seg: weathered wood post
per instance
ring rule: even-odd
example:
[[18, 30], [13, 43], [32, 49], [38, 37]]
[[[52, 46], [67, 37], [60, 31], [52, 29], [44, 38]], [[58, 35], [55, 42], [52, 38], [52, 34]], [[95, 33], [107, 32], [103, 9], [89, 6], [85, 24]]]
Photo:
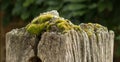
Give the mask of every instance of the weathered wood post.
[[[113, 62], [113, 55], [114, 37], [114, 32], [112, 31], [107, 31], [109, 30], [105, 27], [98, 24], [88, 23], [85, 24], [83, 23], [78, 26], [73, 24], [69, 21], [65, 19], [59, 17], [58, 13], [55, 11], [51, 11], [42, 14], [38, 17], [33, 20], [27, 27], [28, 28], [14, 29], [6, 34], [6, 62]], [[47, 19], [41, 16], [45, 16], [46, 18], [46, 14], [51, 14], [53, 15], [51, 18], [47, 16], [48, 17]], [[42, 29], [40, 30], [36, 30], [39, 28], [40, 28], [42, 27]], [[49, 18], [50, 22], [48, 22], [48, 18]], [[46, 21], [44, 22], [40, 22], [44, 20]], [[36, 23], [38, 25], [36, 26], [35, 25]], [[34, 28], [33, 26], [35, 26], [35, 29]], [[43, 24], [43, 25], [42, 26], [40, 25]], [[46, 23], [47, 20], [47, 25]], [[45, 26], [44, 24], [43, 23], [45, 23]], [[32, 31], [31, 29], [32, 26]], [[39, 36], [38, 34], [39, 32]], [[32, 33], [34, 34], [31, 34]]]

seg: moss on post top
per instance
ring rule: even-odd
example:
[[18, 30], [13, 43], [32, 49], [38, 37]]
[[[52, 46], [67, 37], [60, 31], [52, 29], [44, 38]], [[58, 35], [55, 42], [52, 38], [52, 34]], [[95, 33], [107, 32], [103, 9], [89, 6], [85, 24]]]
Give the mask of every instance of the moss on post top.
[[[54, 30], [54, 31], [65, 32], [66, 32], [72, 29], [80, 29], [80, 26], [75, 25], [73, 24], [68, 20], [58, 16], [60, 15], [55, 11], [49, 11], [51, 12], [46, 12], [41, 14], [37, 17], [32, 20], [31, 23], [29, 23], [26, 27], [26, 28], [29, 33], [38, 35], [42, 33], [42, 32]], [[54, 28], [52, 27], [55, 26]]]
[[98, 32], [103, 31], [107, 31], [109, 30], [105, 27], [99, 24], [95, 23], [81, 23], [80, 25], [81, 27], [88, 35], [89, 36], [94, 35], [92, 34]]
[[39, 35], [43, 33], [43, 32], [50, 31], [55, 31], [63, 33], [69, 32], [68, 31], [73, 29], [74, 30], [81, 31], [82, 30], [86, 31], [88, 35], [92, 35], [92, 33], [95, 33], [93, 32], [102, 28], [103, 30], [104, 27], [102, 25], [90, 23], [86, 24], [75, 25], [70, 21], [67, 19], [65, 19], [59, 16], [58, 12], [55, 10], [51, 11], [48, 12], [42, 13], [37, 17], [32, 20], [31, 23], [30, 23], [26, 26], [26, 30], [30, 33], [32, 34]]

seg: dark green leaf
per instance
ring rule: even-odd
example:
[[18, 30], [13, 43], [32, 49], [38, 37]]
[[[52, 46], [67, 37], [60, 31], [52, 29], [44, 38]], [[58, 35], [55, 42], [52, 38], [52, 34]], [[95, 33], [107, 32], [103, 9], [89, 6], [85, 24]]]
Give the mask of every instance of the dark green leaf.
[[3, 26], [6, 26], [11, 22], [10, 19], [11, 18], [10, 15], [5, 15], [7, 16], [3, 18], [3, 23], [2, 21]]
[[113, 7], [113, 4], [110, 2], [108, 2], [107, 6], [109, 7], [107, 7], [109, 11], [112, 11]]
[[66, 2], [76, 2], [74, 3], [79, 2], [84, 2], [88, 0], [63, 0]]
[[23, 2], [23, 7], [27, 7], [36, 1], [34, 0], [25, 0], [24, 4]]
[[23, 10], [22, 5], [20, 4], [15, 4], [15, 6], [12, 11], [12, 15], [20, 15], [22, 10]]
[[104, 2], [100, 2], [98, 5], [98, 10], [99, 12], [103, 12], [106, 8], [106, 4]]
[[87, 11], [83, 10], [84, 11], [79, 11], [73, 12], [73, 14], [71, 15], [76, 16], [81, 16], [85, 15]]
[[21, 14], [21, 18], [24, 20], [25, 20], [30, 16], [29, 12], [24, 12]]
[[10, 2], [3, 2], [1, 5], [1, 10], [3, 10], [7, 9], [10, 4]]
[[57, 6], [61, 5], [62, 1], [56, 0], [49, 0], [44, 3], [50, 6], [54, 6], [59, 7]]
[[46, 0], [36, 0], [36, 4], [40, 4], [44, 1]]
[[97, 4], [95, 3], [92, 4], [88, 6], [90, 7], [87, 8], [92, 9], [93, 9], [97, 7]]
[[115, 38], [118, 40], [120, 40], [120, 35]]
[[67, 10], [72, 11], [79, 10], [87, 8], [87, 5], [81, 4], [68, 4], [70, 5], [66, 5], [63, 9], [63, 11], [69, 11]]

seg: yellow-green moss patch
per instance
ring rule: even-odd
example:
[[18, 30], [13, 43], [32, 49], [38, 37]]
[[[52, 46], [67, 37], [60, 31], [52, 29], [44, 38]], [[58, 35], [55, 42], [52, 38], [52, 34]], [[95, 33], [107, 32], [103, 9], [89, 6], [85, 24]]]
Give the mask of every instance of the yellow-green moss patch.
[[[60, 29], [55, 31], [57, 31], [65, 33], [69, 31], [70, 30], [75, 29], [73, 30], [79, 31], [84, 30], [88, 35], [89, 36], [93, 35], [94, 32], [101, 30], [107, 30], [107, 28], [102, 26], [103, 25], [91, 23], [85, 24], [78, 26], [80, 25], [75, 25], [70, 21], [67, 19], [63, 19], [65, 18], [59, 17], [57, 14], [57, 16], [51, 13], [47, 12], [45, 13], [44, 13], [40, 15], [31, 21], [31, 23], [29, 23], [26, 27], [26, 29], [29, 33], [37, 35], [41, 34], [43, 32], [47, 31], [51, 31], [53, 28], [53, 30], [57, 28], [57, 29]], [[55, 26], [56, 28], [52, 27]]]
[[99, 24], [95, 23], [88, 23], [80, 25], [85, 32], [86, 32], [88, 36], [92, 36], [95, 32], [98, 32], [102, 30], [105, 31], [107, 30], [107, 28]]

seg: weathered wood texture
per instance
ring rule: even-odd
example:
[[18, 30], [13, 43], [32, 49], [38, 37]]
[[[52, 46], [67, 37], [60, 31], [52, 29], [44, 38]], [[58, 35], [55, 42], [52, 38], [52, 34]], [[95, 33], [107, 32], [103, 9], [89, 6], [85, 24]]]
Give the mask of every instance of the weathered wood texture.
[[[94, 33], [92, 34], [94, 35], [88, 36], [87, 34], [84, 30], [80, 32], [78, 31], [72, 30], [67, 33], [63, 34], [61, 34], [57, 32], [46, 32], [42, 34], [41, 39], [39, 42], [38, 47], [38, 56], [42, 61], [43, 62], [113, 62], [113, 52], [114, 36], [114, 32], [112, 31], [101, 31]], [[25, 31], [24, 29], [16, 29], [9, 32], [7, 33], [6, 38], [6, 58], [7, 62], [28, 62], [28, 59], [34, 55], [33, 51], [29, 43], [33, 42], [33, 44], [35, 40], [35, 36], [32, 36], [26, 32]]]
[[30, 42], [36, 41], [35, 40], [35, 36], [31, 36], [30, 34], [26, 32], [24, 28], [20, 29], [15, 29], [10, 32], [9, 31], [6, 35], [6, 62], [27, 62], [30, 57], [34, 56], [34, 53], [31, 46], [30, 47]]
[[42, 60], [44, 62], [113, 62], [113, 47], [114, 35], [113, 31], [108, 32], [106, 31], [107, 32], [102, 31], [98, 32], [95, 34], [89, 37], [88, 36], [86, 32], [85, 31], [81, 32], [77, 32], [77, 31], [72, 30], [67, 33], [63, 35], [64, 34], [59, 34], [52, 32], [47, 32], [42, 35], [42, 38], [38, 46], [38, 55]]

